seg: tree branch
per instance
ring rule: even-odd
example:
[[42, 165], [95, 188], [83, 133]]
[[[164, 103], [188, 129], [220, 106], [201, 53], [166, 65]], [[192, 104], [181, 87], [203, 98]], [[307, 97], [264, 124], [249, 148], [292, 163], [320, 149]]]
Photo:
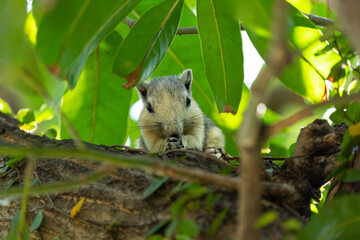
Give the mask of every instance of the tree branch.
[[278, 133], [285, 128], [297, 122], [302, 119], [314, 115], [313, 110], [331, 105], [339, 105], [348, 103], [352, 101], [360, 101], [360, 94], [354, 94], [356, 95], [352, 95], [343, 97], [334, 98], [328, 101], [314, 105], [310, 105], [307, 107], [294, 114], [287, 118], [279, 122], [267, 127], [265, 134], [267, 138]]
[[[329, 27], [329, 26], [334, 24], [334, 21], [330, 19], [314, 15], [310, 14], [303, 13], [304, 15], [308, 17], [310, 21], [312, 21], [315, 25], [323, 27]], [[183, 35], [198, 34], [198, 30], [197, 27], [180, 27], [179, 29], [178, 27], [177, 35]], [[137, 21], [128, 17], [126, 17], [122, 22], [128, 26], [130, 28], [131, 28], [135, 25]], [[245, 29], [241, 23], [240, 24], [240, 28], [241, 30], [245, 30]]]
[[241, 154], [242, 152], [240, 173], [242, 181], [241, 188], [239, 180], [238, 211], [238, 216], [237, 221], [240, 226], [236, 234], [235, 240], [246, 239], [258, 239], [259, 234], [259, 230], [253, 227], [259, 215], [260, 197], [260, 190], [255, 187], [260, 181], [260, 168], [262, 161], [260, 150], [262, 144], [265, 139], [262, 131], [263, 125], [258, 116], [258, 108], [261, 103], [267, 103], [266, 89], [272, 77], [280, 75], [285, 66], [291, 62], [291, 56], [287, 49], [286, 30], [285, 26], [287, 14], [287, 5], [282, 1], [278, 0], [274, 2], [274, 19], [272, 24], [273, 30], [273, 37], [270, 48], [270, 52], [268, 61], [269, 65], [262, 71], [253, 84], [251, 88], [252, 94], [248, 107], [244, 115], [243, 121], [237, 135], [237, 141]]

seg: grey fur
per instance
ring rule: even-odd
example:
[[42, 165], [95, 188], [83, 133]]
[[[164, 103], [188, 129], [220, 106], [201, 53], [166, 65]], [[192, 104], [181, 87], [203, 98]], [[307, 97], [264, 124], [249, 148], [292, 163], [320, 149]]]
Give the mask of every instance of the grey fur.
[[[142, 83], [137, 88], [144, 105], [139, 121], [140, 130], [141, 136], [137, 143], [137, 147], [146, 149], [152, 152], [157, 152], [175, 148], [195, 148], [201, 150], [208, 147], [215, 147], [224, 148], [224, 137], [220, 130], [208, 117], [204, 115], [196, 102], [192, 97], [191, 87], [192, 83], [192, 71], [189, 69], [183, 72], [181, 76], [176, 76], [172, 75], [153, 79], [150, 83]], [[192, 102], [188, 105], [189, 98]]]

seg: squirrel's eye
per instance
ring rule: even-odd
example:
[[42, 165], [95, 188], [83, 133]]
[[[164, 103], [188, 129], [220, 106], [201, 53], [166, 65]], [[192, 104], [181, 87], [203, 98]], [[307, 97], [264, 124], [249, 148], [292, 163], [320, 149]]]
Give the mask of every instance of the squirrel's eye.
[[146, 108], [147, 109], [149, 113], [154, 113], [154, 111], [150, 103], [147, 103]]
[[186, 106], [189, 107], [191, 106], [191, 100], [188, 96], [186, 99]]

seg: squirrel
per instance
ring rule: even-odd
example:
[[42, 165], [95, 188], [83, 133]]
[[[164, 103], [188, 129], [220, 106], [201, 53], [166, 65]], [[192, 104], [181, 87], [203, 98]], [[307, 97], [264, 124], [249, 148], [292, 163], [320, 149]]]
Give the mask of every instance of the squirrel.
[[194, 149], [207, 151], [211, 148], [217, 148], [224, 149], [225, 139], [221, 130], [215, 125], [213, 121], [202, 112], [199, 106], [193, 98], [191, 89], [193, 77], [192, 70], [187, 68], [180, 76], [171, 75], [156, 78], [149, 82], [144, 82], [137, 86], [137, 90], [144, 106], [139, 119], [140, 137], [137, 142], [137, 148], [145, 149], [151, 152], [160, 152], [175, 149]]

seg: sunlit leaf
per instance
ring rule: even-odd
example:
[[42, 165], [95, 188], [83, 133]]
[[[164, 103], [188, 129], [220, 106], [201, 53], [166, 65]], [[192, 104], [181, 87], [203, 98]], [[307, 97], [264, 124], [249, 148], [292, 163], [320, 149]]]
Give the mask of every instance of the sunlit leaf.
[[0, 99], [0, 110], [2, 113], [10, 115], [14, 113], [13, 112], [9, 104], [6, 102], [1, 98]]
[[163, 58], [176, 33], [180, 18], [183, 2], [183, 0], [166, 0], [147, 11], [137, 22], [119, 47], [113, 67], [113, 72], [127, 79], [126, 88], [130, 88], [138, 82], [147, 78], [158, 65]]
[[[234, 11], [234, 1], [210, 0], [197, 0], [196, 8], [199, 34], [201, 41], [201, 47], [206, 71], [206, 75], [216, 101], [219, 112], [227, 111], [236, 112], [240, 102], [242, 89], [244, 78], [243, 64], [242, 43], [240, 32], [240, 27]], [[231, 108], [226, 111], [225, 106]]]
[[28, 108], [24, 108], [26, 109], [20, 109], [17, 114], [17, 119], [22, 123], [30, 123], [34, 121], [35, 121], [35, 117], [34, 112], [30, 109]]
[[[117, 32], [112, 32], [89, 57], [79, 81], [76, 87], [65, 94], [63, 98], [62, 110], [82, 140], [93, 143], [109, 145], [122, 144], [125, 142], [129, 106], [132, 92], [123, 88], [115, 75], [111, 71], [111, 67], [113, 58], [121, 39]], [[61, 138], [72, 138], [65, 126], [61, 128]]]
[[[320, 102], [325, 92], [325, 79], [328, 75], [333, 65], [340, 61], [340, 56], [332, 50], [332, 53], [316, 56], [317, 52], [325, 47], [328, 44], [319, 40], [322, 34], [312, 22], [295, 8], [288, 3], [288, 21], [287, 25], [288, 29], [289, 48], [294, 52], [301, 50], [301, 55], [285, 69], [280, 79], [289, 89], [307, 98], [314, 103]], [[238, 2], [238, 14], [239, 18], [243, 23], [251, 40], [261, 56], [267, 61], [267, 57], [270, 40], [272, 36], [272, 20], [274, 16], [273, 7], [274, 0], [256, 0], [252, 2], [242, 0]], [[260, 14], [253, 14], [255, 12]]]
[[37, 37], [37, 44], [38, 50], [47, 66], [52, 72], [68, 78], [71, 87], [75, 86], [88, 56], [101, 40], [107, 36], [115, 27], [141, 0], [107, 0], [105, 4], [102, 0], [80, 0], [76, 1], [66, 0], [56, 1], [56, 4], [44, 14], [39, 27]]

